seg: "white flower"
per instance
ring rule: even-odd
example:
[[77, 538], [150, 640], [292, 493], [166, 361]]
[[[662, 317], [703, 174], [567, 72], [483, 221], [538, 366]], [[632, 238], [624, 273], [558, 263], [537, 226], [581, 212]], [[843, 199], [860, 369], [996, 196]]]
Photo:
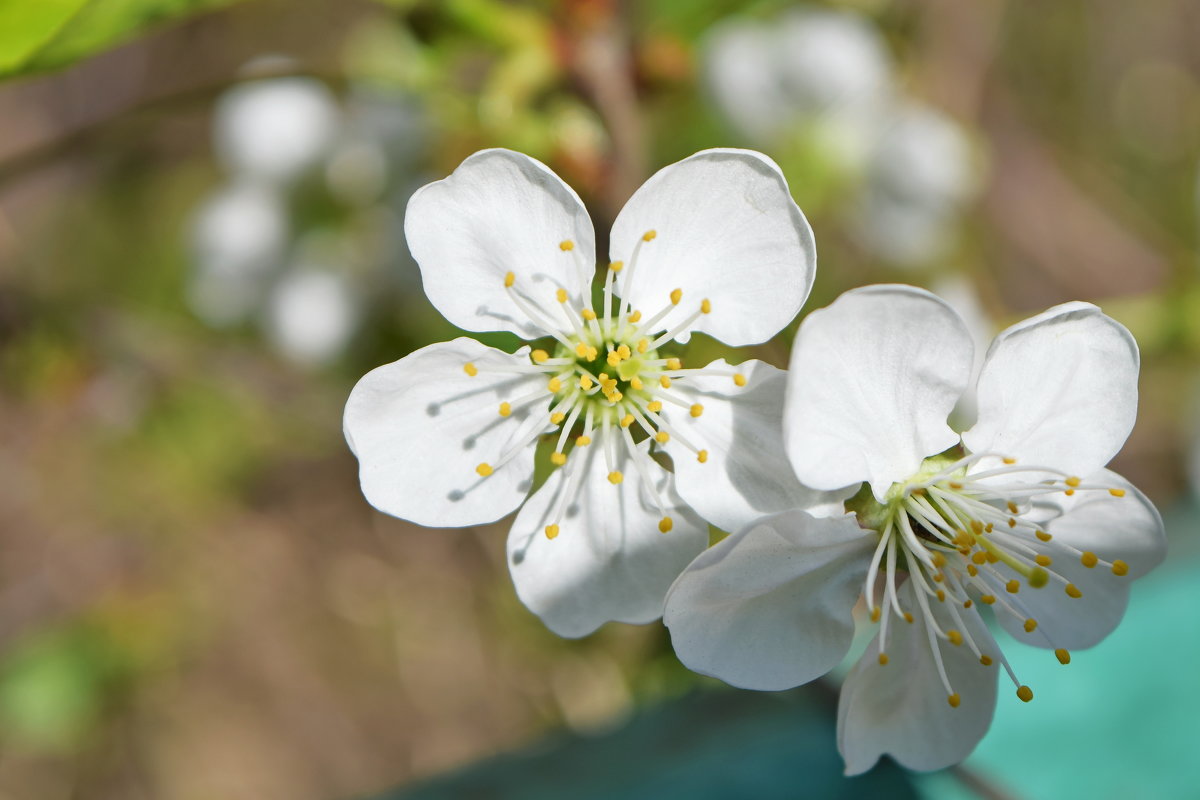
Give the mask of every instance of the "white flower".
[[811, 313], [798, 332], [788, 379], [784, 444], [801, 481], [820, 489], [864, 482], [842, 518], [817, 519], [801, 511], [785, 512], [748, 527], [701, 555], [670, 589], [665, 615], [677, 653], [692, 668], [746, 688], [782, 689], [812, 680], [842, 661], [853, 637], [852, 607], [861, 595], [879, 632], [844, 682], [838, 714], [838, 741], [849, 775], [867, 771], [884, 752], [913, 769], [938, 769], [966, 758], [991, 723], [1000, 669], [1012, 679], [1022, 700], [1031, 700], [1033, 691], [1019, 683], [978, 611], [987, 604], [1001, 626], [1023, 642], [1053, 650], [1061, 664], [1070, 663], [1070, 651], [1096, 645], [1118, 624], [1128, 600], [1128, 583], [1158, 565], [1166, 551], [1161, 519], [1146, 497], [1103, 465], [1120, 449], [1134, 422], [1139, 356], [1128, 331], [1088, 303], [1067, 303], [1002, 331], [990, 348], [978, 382], [979, 421], [960, 438], [945, 421], [970, 377], [973, 346], [966, 328], [950, 307], [926, 291], [904, 286], [875, 286], [847, 292], [830, 307]]
[[284, 274], [271, 290], [266, 309], [265, 322], [268, 335], [277, 349], [293, 362], [309, 366], [328, 363], [343, 351], [358, 327], [359, 308], [357, 298], [344, 274], [313, 265], [298, 265]]
[[[599, 301], [593, 305], [595, 239], [591, 223], [577, 195], [544, 165], [518, 153], [496, 149], [471, 155], [451, 176], [420, 189], [410, 201], [404, 228], [430, 300], [450, 322], [468, 331], [506, 331], [547, 344], [509, 354], [467, 338], [429, 346], [371, 372], [356, 385], [344, 412], [347, 438], [358, 459], [365, 498], [384, 512], [428, 526], [466, 526], [494, 521], [522, 506], [533, 482], [535, 458], [547, 459], [558, 467], [519, 511], [508, 538], [509, 564], [519, 597], [554, 631], [566, 636], [582, 636], [609, 620], [643, 623], [660, 617], [664, 592], [681, 569], [708, 544], [707, 528], [683, 501], [717, 525], [737, 526], [762, 513], [787, 508], [800, 488], [782, 456], [758, 458], [755, 440], [779, 441], [784, 373], [760, 362], [689, 369], [660, 349], [700, 331], [735, 346], [763, 342], [794, 317], [808, 294], [816, 265], [812, 234], [775, 163], [758, 153], [738, 150], [706, 150], [660, 171], [635, 193], [615, 221]], [[674, 475], [649, 454], [652, 442], [673, 456]]]

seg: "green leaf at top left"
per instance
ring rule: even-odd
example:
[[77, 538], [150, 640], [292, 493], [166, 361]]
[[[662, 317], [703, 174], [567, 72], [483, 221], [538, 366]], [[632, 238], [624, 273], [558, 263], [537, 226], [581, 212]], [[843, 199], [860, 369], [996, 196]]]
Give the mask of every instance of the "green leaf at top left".
[[0, 75], [18, 71], [63, 29], [89, 0], [0, 0]]

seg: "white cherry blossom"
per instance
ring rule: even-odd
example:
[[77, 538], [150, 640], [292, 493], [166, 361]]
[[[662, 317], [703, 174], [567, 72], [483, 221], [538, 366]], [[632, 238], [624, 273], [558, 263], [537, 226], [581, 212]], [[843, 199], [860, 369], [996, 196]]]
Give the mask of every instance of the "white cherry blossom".
[[[658, 619], [669, 583], [709, 542], [704, 519], [733, 528], [765, 513], [790, 508], [804, 490], [790, 473], [781, 450], [773, 460], [759, 458], [753, 442], [781, 440], [783, 372], [759, 361], [688, 368], [666, 349], [700, 331], [733, 346], [763, 342], [794, 317], [808, 294], [816, 265], [812, 233], [774, 162], [750, 150], [707, 150], [661, 170], [634, 194], [615, 221], [601, 283], [593, 295], [595, 236], [579, 197], [542, 163], [512, 151], [492, 149], [471, 155], [452, 175], [418, 190], [409, 203], [404, 230], [430, 300], [449, 321], [466, 331], [508, 331], [533, 343], [511, 354], [466, 338], [429, 346], [365, 375], [351, 394], [345, 412], [345, 434], [358, 459], [366, 499], [382, 511], [427, 526], [464, 526], [492, 522], [518, 509], [508, 540], [509, 565], [519, 597], [554, 631], [565, 636], [583, 636], [609, 620], [643, 623]], [[556, 468], [528, 500], [538, 458]], [[652, 446], [673, 458], [673, 473], [651, 454]]]
[[813, 488], [860, 487], [843, 516], [819, 519], [803, 511], [784, 512], [750, 525], [704, 553], [680, 576], [669, 592], [664, 618], [680, 658], [693, 669], [751, 689], [783, 689], [815, 679], [845, 658], [854, 634], [853, 607], [859, 598], [878, 633], [846, 678], [839, 705], [838, 741], [849, 775], [864, 772], [885, 752], [912, 769], [937, 770], [965, 758], [990, 726], [1001, 669], [1024, 702], [1033, 698], [1004, 657], [979, 611], [985, 607], [1013, 637], [1052, 651], [1065, 666], [1073, 650], [1095, 646], [1120, 622], [1132, 580], [1153, 569], [1166, 554], [1162, 522], [1152, 504], [1122, 477], [1104, 468], [1130, 433], [1136, 413], [1139, 352], [1129, 332], [1090, 303], [1060, 305], [1003, 331], [991, 345], [977, 382], [978, 422], [959, 437], [945, 421], [970, 380], [973, 348], [967, 328], [948, 305], [926, 291], [905, 286], [871, 286], [845, 293], [832, 305], [809, 315], [798, 332], [788, 375], [784, 445], [800, 480]]

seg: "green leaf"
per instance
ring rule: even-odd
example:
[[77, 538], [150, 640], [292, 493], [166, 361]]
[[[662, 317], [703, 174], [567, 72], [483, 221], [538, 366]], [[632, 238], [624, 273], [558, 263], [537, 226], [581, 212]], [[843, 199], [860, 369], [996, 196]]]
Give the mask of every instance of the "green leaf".
[[199, 12], [230, 5], [239, 0], [0, 0], [0, 77], [7, 77], [66, 65], [129, 40], [149, 27]]

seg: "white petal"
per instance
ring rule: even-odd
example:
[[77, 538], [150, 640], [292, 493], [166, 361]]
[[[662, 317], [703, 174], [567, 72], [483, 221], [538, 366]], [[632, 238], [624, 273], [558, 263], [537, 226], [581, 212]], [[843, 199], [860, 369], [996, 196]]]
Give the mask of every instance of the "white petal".
[[[748, 361], [735, 368], [748, 379], [745, 387], [738, 387], [729, 376], [702, 376], [674, 382], [672, 392], [704, 407], [700, 417], [693, 417], [690, 411], [667, 403], [661, 415], [694, 446], [708, 451], [707, 461], [703, 463], [675, 437], [663, 447], [673, 458], [677, 489], [690, 506], [711, 523], [727, 531], [735, 531], [765, 515], [789, 509], [808, 509], [816, 516], [844, 513], [841, 502], [853, 493], [854, 487], [837, 494], [812, 490], [797, 481], [782, 445], [781, 423], [787, 373], [761, 361]], [[708, 365], [705, 369], [730, 370], [723, 358]]]
[[[419, 189], [410, 199], [405, 217], [405, 233], [411, 253], [420, 267], [425, 291], [431, 302], [452, 324], [469, 331], [506, 330], [527, 338], [544, 335], [547, 322], [558, 330], [569, 329], [555, 295], [558, 288], [565, 288], [577, 306], [585, 298], [590, 304], [590, 286], [596, 265], [593, 226], [577, 194], [543, 164], [520, 153], [498, 148], [472, 154], [448, 177]], [[505, 275], [514, 272], [516, 289], [540, 311], [541, 325], [533, 322], [504, 289]], [[563, 251], [561, 243], [571, 241], [574, 248]]]
[[[1065, 514], [1046, 525], [1054, 539], [1038, 548], [1054, 560], [1049, 568], [1077, 586], [1083, 596], [1077, 599], [1067, 596], [1061, 583], [1053, 580], [1040, 590], [1025, 586], [1009, 600], [1019, 603], [1023, 612], [1038, 623], [1032, 634], [1024, 631], [1024, 620], [998, 611], [997, 617], [1009, 634], [1031, 645], [1050, 648], [1083, 649], [1099, 643], [1120, 623], [1127, 605], [1130, 583], [1162, 562], [1166, 551], [1166, 538], [1161, 518], [1148, 498], [1117, 474], [1103, 471], [1088, 480], [1125, 489], [1125, 497], [1114, 497], [1104, 490], [1079, 491]], [[1127, 575], [1117, 576], [1101, 564], [1091, 568], [1084, 567], [1077, 551], [1089, 551], [1106, 561], [1122, 560], [1130, 567]], [[1000, 571], [1007, 577], [1013, 575], [1006, 567]]]
[[962, 437], [971, 452], [997, 452], [1029, 465], [1044, 465], [1085, 476], [1103, 467], [1120, 449], [1132, 428], [1136, 416], [1139, 355], [1136, 343], [1127, 330], [1092, 304], [1076, 302], [1059, 305], [1007, 329], [998, 336], [988, 352], [977, 387], [978, 423]]
[[[708, 543], [707, 526], [685, 507], [672, 488], [671, 476], [648, 457], [646, 443], [640, 447], [640, 458], [664, 501], [675, 526], [664, 535], [658, 528], [662, 516], [625, 451], [620, 450], [613, 466], [625, 475], [620, 485], [610, 484], [600, 436], [591, 446], [574, 450], [566, 467], [556, 470], [517, 515], [508, 539], [509, 567], [518, 596], [552, 631], [567, 638], [587, 635], [609, 620], [642, 625], [662, 616], [664, 597], [673, 580]], [[569, 503], [557, 537], [551, 540], [545, 534], [564, 490], [570, 491], [569, 473], [582, 469], [576, 496]]]
[[[534, 441], [486, 479], [475, 473], [479, 463], [495, 464], [537, 419], [532, 415], [545, 415], [551, 395], [513, 411], [506, 419], [499, 415], [500, 402], [513, 400], [545, 386], [543, 374], [497, 374], [488, 371], [529, 363], [524, 349], [513, 356], [464, 337], [453, 341], [430, 345], [365, 375], [354, 388], [345, 408], [344, 431], [360, 463], [360, 481], [367, 500], [380, 511], [430, 527], [466, 526], [494, 521], [514, 510], [528, 493], [533, 473]], [[472, 378], [463, 371], [466, 363], [474, 363], [480, 372]]]
[[680, 660], [693, 671], [719, 678], [737, 687], [761, 690], [783, 690], [811, 681], [840, 663], [852, 643], [854, 631], [853, 607], [861, 591], [877, 535], [860, 529], [852, 515], [819, 520], [802, 511], [790, 511], [760, 520], [705, 551], [680, 575], [668, 594], [664, 622], [671, 632], [673, 646]]
[[939, 639], [939, 648], [951, 687], [961, 697], [958, 708], [950, 707], [928, 641], [926, 623], [913, 594], [912, 581], [900, 588], [901, 606], [912, 611], [915, 620], [911, 625], [894, 616], [889, 624], [886, 651], [890, 660], [886, 666], [878, 663], [878, 635], [844, 681], [840, 699], [838, 718], [838, 740], [848, 776], [863, 773], [872, 767], [881, 755], [888, 754], [909, 769], [924, 771], [940, 769], [965, 759], [989, 728], [995, 707], [999, 666], [999, 648], [976, 612], [962, 612], [962, 627], [949, 616], [946, 605], [933, 601], [932, 610], [942, 630], [955, 629], [970, 637], [994, 662], [985, 667], [966, 644], [955, 646]]
[[793, 115], [776, 63], [776, 35], [770, 28], [741, 20], [729, 20], [716, 26], [706, 34], [703, 49], [705, 81], [716, 103], [735, 130], [756, 142], [767, 142], [787, 128]]
[[[791, 196], [786, 182], [776, 163], [761, 154], [748, 150], [716, 149], [703, 151], [657, 172], [630, 199], [614, 223], [610, 247], [611, 259], [627, 264], [617, 291], [648, 317], [667, 306], [673, 289], [682, 289], [682, 301], [663, 318], [661, 328], [671, 331], [686, 321], [708, 298], [713, 310], [685, 327], [676, 337], [682, 343], [695, 331], [706, 333], [734, 346], [764, 342], [784, 327], [798, 312], [810, 290], [816, 268], [816, 253], [811, 229]], [[657, 234], [651, 242], [642, 241], [650, 229]]]
[[891, 484], [915, 474], [923, 459], [957, 444], [958, 437], [946, 422], [970, 375], [973, 345], [963, 322], [947, 304], [924, 290], [902, 285], [879, 285], [848, 291], [828, 307], [809, 314], [797, 333], [790, 365], [783, 427], [786, 449], [801, 482], [818, 489], [830, 490], [866, 480], [870, 482], [875, 496], [881, 500]]

